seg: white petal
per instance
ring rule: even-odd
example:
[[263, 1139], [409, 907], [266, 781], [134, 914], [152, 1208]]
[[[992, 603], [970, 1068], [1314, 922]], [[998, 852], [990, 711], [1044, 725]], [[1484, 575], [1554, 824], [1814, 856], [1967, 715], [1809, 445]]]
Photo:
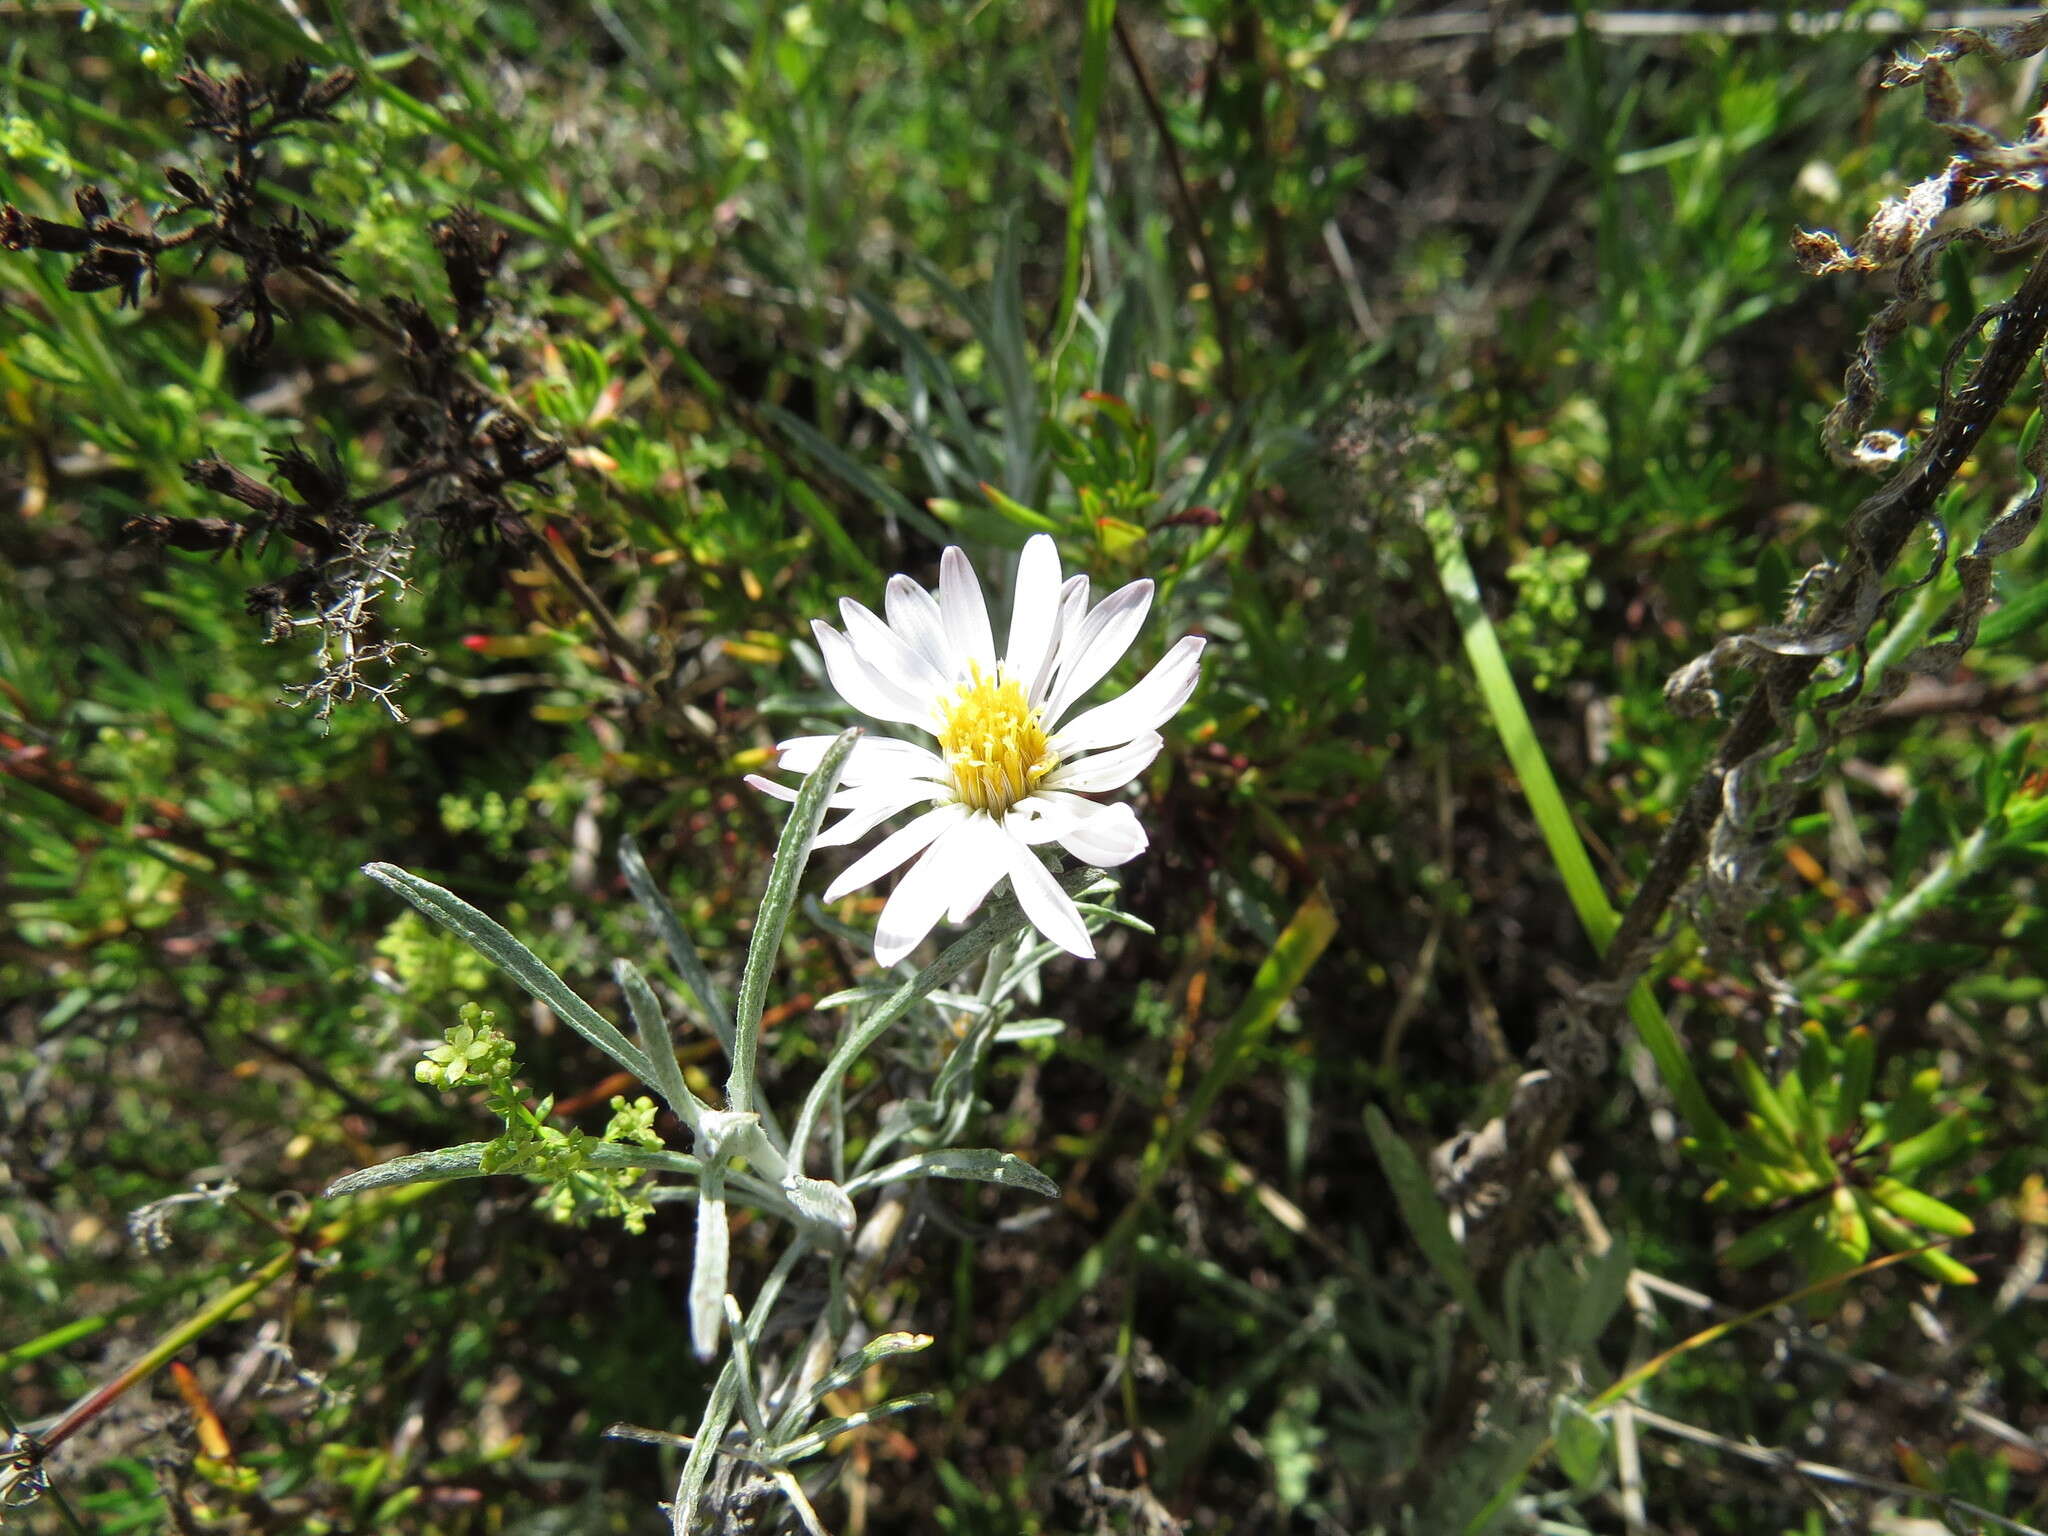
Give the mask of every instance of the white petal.
[[1125, 864], [1146, 850], [1148, 838], [1128, 803], [1117, 802], [1105, 804], [1053, 793], [1033, 798], [1046, 803], [1045, 821], [1055, 826], [1055, 838], [1067, 851], [1088, 864], [1106, 868]]
[[1044, 789], [1086, 793], [1098, 793], [1123, 787], [1145, 770], [1163, 747], [1163, 738], [1156, 732], [1147, 732], [1123, 746], [1073, 761], [1063, 761], [1042, 781]]
[[949, 904], [960, 877], [967, 876], [972, 866], [964, 856], [973, 843], [967, 826], [955, 822], [903, 878], [889, 897], [877, 925], [874, 949], [878, 962], [888, 967], [906, 957], [935, 927]]
[[850, 597], [839, 601], [846, 634], [858, 655], [873, 670], [903, 686], [912, 695], [934, 701], [950, 690], [946, 676], [877, 616]]
[[[840, 789], [826, 800], [826, 810], [860, 810], [901, 799], [914, 786], [921, 792], [913, 798], [902, 800], [904, 804], [915, 803], [915, 798], [929, 798], [944, 791], [948, 787], [926, 781], [891, 780], [880, 783]], [[781, 800], [794, 803], [800, 786], [790, 787], [758, 775], [748, 775], [745, 780], [749, 785]]]
[[883, 677], [861, 659], [845, 636], [820, 621], [813, 621], [813, 631], [833, 687], [849, 705], [862, 713], [881, 720], [926, 727], [930, 713], [930, 700], [916, 697], [900, 684]]
[[1076, 631], [1088, 612], [1091, 593], [1091, 581], [1085, 574], [1078, 574], [1066, 581], [1061, 590], [1059, 623], [1054, 650], [1056, 658], [1064, 654], [1069, 640]]
[[[847, 760], [842, 781], [848, 787], [891, 779], [931, 778], [943, 781], [948, 777], [945, 764], [936, 754], [913, 743], [886, 737], [869, 735], [859, 739]], [[809, 773], [815, 769], [837, 737], [821, 735], [793, 738], [777, 744], [777, 768], [788, 772]]]
[[1026, 542], [1018, 569], [1008, 641], [1003, 663], [1004, 675], [1021, 683], [1029, 696], [1033, 696], [1053, 649], [1062, 598], [1059, 559], [1052, 537], [1039, 533]]
[[1080, 715], [1050, 741], [1051, 750], [1063, 757], [1092, 749], [1122, 745], [1158, 728], [1187, 702], [1199, 679], [1199, 659], [1206, 641], [1193, 635], [1180, 640], [1140, 682], [1124, 694]]
[[1026, 915], [1041, 934], [1066, 951], [1084, 958], [1093, 958], [1094, 949], [1079, 911], [1032, 849], [1016, 838], [1006, 835], [1001, 844], [1011, 884]]
[[1006, 873], [1006, 856], [996, 843], [1007, 836], [1000, 824], [986, 815], [975, 815], [960, 832], [962, 852], [945, 919], [951, 924], [961, 924], [979, 907], [993, 887]]
[[1066, 658], [1072, 653], [1072, 643], [1087, 615], [1090, 590], [1090, 579], [1083, 574], [1068, 579], [1061, 590], [1058, 619], [1046, 662], [1041, 668], [1028, 697], [1033, 705], [1044, 709]]
[[1139, 580], [1115, 592], [1089, 613], [1068, 643], [1045, 717], [1047, 724], [1056, 724], [1066, 711], [1115, 666], [1129, 648], [1150, 607], [1154, 584], [1149, 580]]
[[956, 805], [947, 805], [932, 810], [889, 836], [854, 862], [828, 886], [823, 899], [830, 902], [864, 886], [894, 870], [968, 815], [966, 808]]
[[795, 787], [788, 787], [758, 774], [748, 774], [743, 781], [751, 787], [784, 801], [793, 803], [798, 796]]
[[813, 845], [814, 849], [844, 846], [857, 840], [883, 823], [914, 805], [942, 800], [946, 792], [938, 785], [904, 785], [901, 795], [851, 810], [837, 822], [820, 833]]
[[898, 575], [891, 577], [885, 591], [885, 610], [889, 626], [945, 679], [952, 682], [958, 669], [947, 644], [941, 611], [937, 602], [922, 586], [908, 576]]
[[985, 672], [994, 672], [995, 658], [991, 627], [980, 585], [964, 552], [951, 546], [942, 554], [939, 601], [946, 638], [952, 655], [961, 660], [978, 662]]

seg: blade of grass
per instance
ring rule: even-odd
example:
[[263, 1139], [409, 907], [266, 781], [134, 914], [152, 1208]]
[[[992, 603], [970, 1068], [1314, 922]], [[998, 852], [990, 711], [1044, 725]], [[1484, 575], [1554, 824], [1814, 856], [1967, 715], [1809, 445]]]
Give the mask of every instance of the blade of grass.
[[1078, 297], [1096, 137], [1117, 0], [1087, 0], [1084, 37], [1071, 146], [1073, 161], [1068, 199], [1063, 274], [1059, 305], [1051, 335], [1064, 337]]

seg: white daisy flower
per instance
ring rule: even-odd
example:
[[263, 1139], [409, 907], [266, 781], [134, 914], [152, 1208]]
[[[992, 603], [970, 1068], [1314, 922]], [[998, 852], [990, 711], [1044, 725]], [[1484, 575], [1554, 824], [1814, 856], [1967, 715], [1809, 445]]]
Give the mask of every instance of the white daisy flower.
[[[829, 807], [846, 813], [816, 839], [819, 847], [849, 844], [914, 806], [931, 807], [856, 859], [825, 891], [828, 902], [869, 884], [917, 858], [885, 904], [876, 933], [875, 956], [886, 966], [901, 961], [943, 919], [960, 924], [1006, 876], [1026, 916], [1047, 939], [1079, 957], [1095, 953], [1081, 915], [1036, 851], [1053, 842], [1089, 866], [1120, 866], [1146, 849], [1148, 839], [1128, 804], [1085, 798], [1127, 785], [1150, 764], [1163, 745], [1157, 729], [1186, 703], [1196, 684], [1203, 639], [1185, 636], [1129, 691], [1067, 720], [1068, 712], [1118, 663], [1133, 641], [1153, 599], [1150, 579], [1130, 583], [1091, 608], [1086, 575], [1063, 581], [1054, 541], [1039, 534], [1022, 551], [1006, 648], [998, 657], [980, 584], [961, 549], [945, 549], [936, 596], [900, 573], [886, 584], [885, 620], [851, 599], [841, 599], [844, 633], [818, 621], [812, 625], [831, 683], [851, 707], [875, 719], [918, 728], [936, 738], [937, 751], [905, 740], [866, 735], [855, 746]], [[810, 736], [780, 742], [778, 768], [801, 774], [815, 769], [834, 737]], [[794, 800], [794, 790], [756, 775], [747, 782], [781, 799]]]

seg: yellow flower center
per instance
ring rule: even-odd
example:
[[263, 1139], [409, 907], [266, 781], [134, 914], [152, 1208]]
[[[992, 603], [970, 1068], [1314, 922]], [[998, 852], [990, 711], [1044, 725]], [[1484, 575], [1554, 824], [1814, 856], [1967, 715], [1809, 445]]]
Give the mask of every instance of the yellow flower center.
[[971, 665], [971, 675], [951, 700], [941, 705], [942, 722], [936, 734], [962, 804], [998, 817], [1032, 792], [1041, 778], [1057, 765], [1058, 757], [1050, 752], [1038, 711], [1030, 706], [1019, 681], [984, 675], [978, 665]]

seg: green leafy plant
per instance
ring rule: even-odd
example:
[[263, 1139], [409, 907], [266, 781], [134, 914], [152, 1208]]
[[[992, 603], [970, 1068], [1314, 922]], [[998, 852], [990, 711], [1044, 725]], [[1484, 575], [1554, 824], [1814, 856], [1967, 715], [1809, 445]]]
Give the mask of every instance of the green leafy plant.
[[[1749, 1107], [1742, 1123], [1718, 1144], [1688, 1143], [1688, 1150], [1720, 1175], [1705, 1197], [1710, 1204], [1771, 1213], [1722, 1252], [1722, 1261], [1739, 1269], [1788, 1250], [1815, 1280], [1846, 1272], [1865, 1262], [1874, 1241], [1886, 1251], [1910, 1254], [1909, 1262], [1938, 1281], [1974, 1285], [1976, 1273], [1938, 1246], [1945, 1239], [1970, 1235], [1976, 1228], [1967, 1216], [1915, 1187], [1918, 1180], [1968, 1151], [1978, 1133], [1967, 1108], [1939, 1109], [1940, 1073], [1932, 1067], [1916, 1072], [1895, 1099], [1872, 1101], [1876, 1046], [1870, 1031], [1859, 1025], [1836, 1042], [1820, 1024], [1810, 1022], [1801, 1029], [1797, 1065], [1773, 1082], [1746, 1050], [1734, 1057], [1735, 1076]], [[1838, 1302], [1840, 1292], [1823, 1292], [1813, 1303], [1822, 1311]]]
[[[967, 1127], [985, 1054], [1003, 1035], [1012, 1007], [1056, 946], [1017, 944], [1030, 925], [1015, 901], [1000, 902], [980, 925], [898, 987], [862, 987], [818, 1005], [847, 1013], [847, 1032], [804, 1098], [789, 1133], [765, 1100], [758, 1074], [760, 1022], [772, 971], [823, 816], [860, 731], [843, 733], [802, 785], [782, 833], [737, 994], [729, 1003], [710, 980], [689, 937], [630, 843], [621, 851], [626, 873], [702, 1023], [724, 1048], [731, 1064], [720, 1108], [689, 1087], [668, 1016], [636, 965], [621, 958], [614, 967], [636, 1031], [630, 1040], [503, 927], [447, 890], [389, 865], [373, 864], [365, 872], [463, 940], [630, 1074], [651, 1087], [693, 1141], [689, 1154], [664, 1148], [651, 1099], [614, 1097], [612, 1121], [597, 1139], [548, 1124], [549, 1098], [530, 1103], [509, 1041], [476, 1003], [416, 1067], [420, 1080], [444, 1091], [481, 1088], [506, 1129], [495, 1139], [404, 1156], [336, 1182], [329, 1197], [450, 1178], [520, 1174], [544, 1185], [543, 1209], [566, 1220], [602, 1214], [639, 1233], [656, 1203], [686, 1197], [696, 1204], [697, 1236], [687, 1310], [690, 1336], [700, 1359], [726, 1355], [676, 1489], [677, 1530], [698, 1529], [700, 1504], [717, 1477], [718, 1503], [734, 1498], [735, 1467], [757, 1468], [816, 1527], [808, 1497], [788, 1470], [858, 1424], [930, 1401], [926, 1393], [899, 1397], [852, 1416], [817, 1418], [826, 1398], [889, 1357], [925, 1348], [930, 1339], [891, 1333], [840, 1355], [878, 1254], [860, 1233], [895, 1230], [908, 1187], [927, 1178], [978, 1180], [1055, 1196], [1053, 1183], [1012, 1153], [949, 1144]], [[857, 1151], [849, 1145], [844, 1081], [891, 1032], [916, 1027], [948, 1044], [927, 1094], [884, 1103]], [[800, 1358], [767, 1375], [759, 1357], [786, 1282], [806, 1256], [825, 1261], [833, 1296]], [[791, 1240], [748, 1308], [731, 1295], [729, 1204], [746, 1205], [787, 1225]], [[1060, 879], [1104, 923], [1112, 914], [1097, 904], [1111, 886], [1096, 870], [1078, 869]], [[805, 1172], [818, 1132], [830, 1131], [830, 1178]], [[944, 990], [976, 964], [981, 981], [971, 994]], [[664, 1432], [624, 1428], [625, 1437], [665, 1442]], [[855, 1199], [881, 1204], [863, 1221]]]

